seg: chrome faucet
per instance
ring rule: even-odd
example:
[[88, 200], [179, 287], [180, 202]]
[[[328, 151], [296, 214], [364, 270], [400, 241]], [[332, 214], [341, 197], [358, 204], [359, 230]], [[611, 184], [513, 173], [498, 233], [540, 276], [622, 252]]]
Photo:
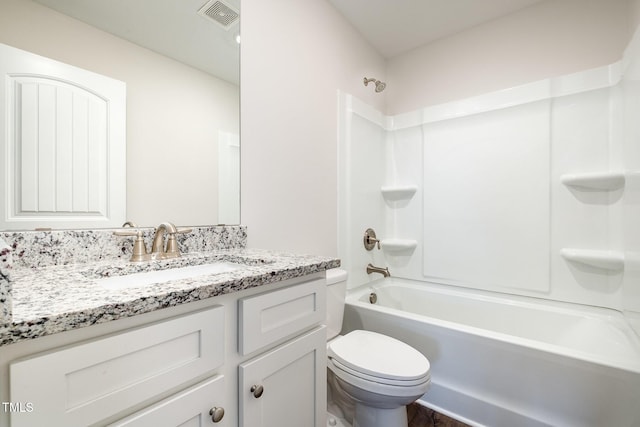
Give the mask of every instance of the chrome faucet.
[[[152, 245], [151, 256], [152, 259], [164, 259], [181, 257], [175, 235], [177, 234], [188, 233], [193, 230], [190, 228], [176, 228], [174, 224], [169, 222], [162, 222], [156, 229]], [[168, 235], [166, 245], [165, 247], [164, 238], [164, 234]]]
[[390, 277], [390, 273], [387, 266], [387, 268], [382, 268], [373, 266], [370, 262], [367, 266], [366, 270], [367, 274], [376, 273], [382, 274], [385, 277]]

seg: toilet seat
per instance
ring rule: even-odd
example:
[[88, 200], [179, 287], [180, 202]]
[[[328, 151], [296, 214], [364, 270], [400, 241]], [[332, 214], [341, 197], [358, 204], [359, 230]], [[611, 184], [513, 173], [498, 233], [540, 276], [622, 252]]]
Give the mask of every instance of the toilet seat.
[[393, 386], [415, 386], [430, 381], [430, 365], [428, 360], [419, 352], [412, 347], [396, 339], [370, 331], [356, 330], [334, 340], [328, 345], [328, 357], [335, 368], [366, 381]]
[[421, 385], [430, 380], [430, 374], [417, 379], [407, 380], [396, 380], [369, 375], [356, 371], [340, 363], [338, 360], [330, 358], [329, 363], [333, 365], [334, 371], [337, 369], [360, 379], [386, 385], [406, 387]]

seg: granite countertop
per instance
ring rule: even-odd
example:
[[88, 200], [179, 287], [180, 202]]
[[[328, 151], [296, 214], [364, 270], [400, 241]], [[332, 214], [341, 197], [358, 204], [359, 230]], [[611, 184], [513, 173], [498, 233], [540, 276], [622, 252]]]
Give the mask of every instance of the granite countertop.
[[[212, 252], [188, 253], [177, 259], [136, 264], [123, 260], [48, 266], [41, 268], [19, 268], [11, 271], [12, 293], [12, 322], [0, 328], [0, 346], [55, 333], [92, 325], [217, 296], [297, 277], [337, 267], [341, 264], [337, 258], [288, 254], [252, 249], [229, 249]], [[97, 279], [145, 271], [204, 264], [214, 261], [223, 261], [242, 264], [247, 267], [238, 270], [118, 290], [109, 290], [96, 283]]]

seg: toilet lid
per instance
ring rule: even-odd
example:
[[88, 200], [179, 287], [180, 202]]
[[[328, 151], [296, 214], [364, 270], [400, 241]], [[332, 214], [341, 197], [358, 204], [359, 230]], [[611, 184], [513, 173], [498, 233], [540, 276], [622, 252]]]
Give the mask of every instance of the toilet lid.
[[373, 377], [394, 380], [416, 380], [429, 376], [430, 364], [426, 357], [412, 347], [396, 339], [370, 331], [356, 330], [331, 342], [328, 351], [328, 356], [333, 358], [341, 364], [353, 370]]

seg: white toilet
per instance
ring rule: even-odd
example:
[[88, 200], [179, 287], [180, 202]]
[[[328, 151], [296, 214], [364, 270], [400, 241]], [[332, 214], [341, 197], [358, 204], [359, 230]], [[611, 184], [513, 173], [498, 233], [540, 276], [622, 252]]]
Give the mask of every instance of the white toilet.
[[[346, 395], [352, 402], [343, 402], [342, 406], [353, 405], [353, 427], [407, 427], [408, 423], [405, 406], [419, 398], [428, 390], [430, 383], [430, 364], [426, 357], [410, 346], [396, 339], [372, 331], [355, 330], [343, 336], [338, 336], [342, 326], [345, 301], [347, 272], [340, 269], [327, 270], [327, 330], [328, 334], [327, 351], [328, 378], [339, 390], [330, 393], [333, 399], [339, 399], [340, 394]], [[331, 426], [340, 425], [345, 421], [330, 412], [327, 424]]]

